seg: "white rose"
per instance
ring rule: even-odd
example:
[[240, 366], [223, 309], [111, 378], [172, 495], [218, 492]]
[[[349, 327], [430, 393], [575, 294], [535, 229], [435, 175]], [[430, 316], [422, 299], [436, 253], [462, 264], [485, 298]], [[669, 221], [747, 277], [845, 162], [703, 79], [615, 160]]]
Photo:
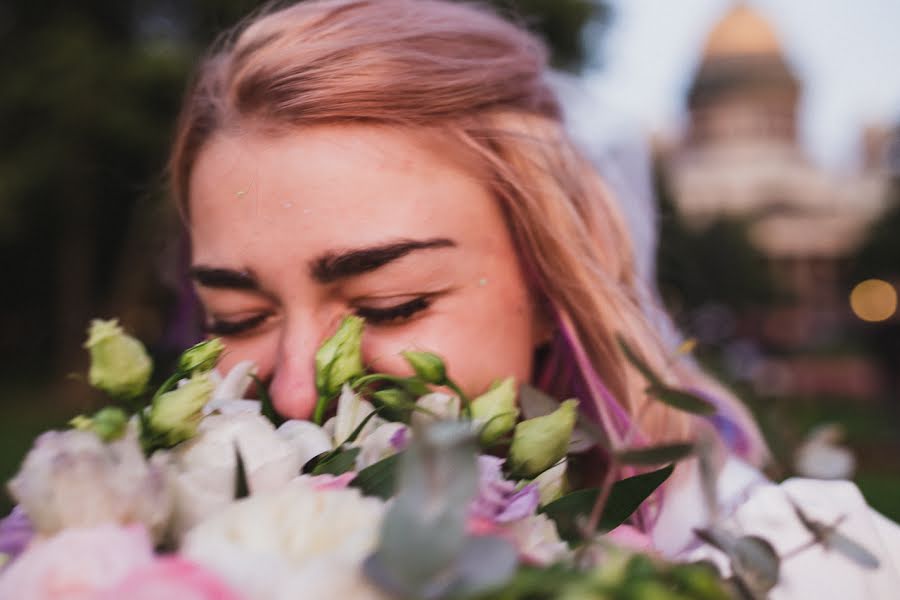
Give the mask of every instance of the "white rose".
[[218, 573], [237, 590], [249, 598], [260, 600], [299, 598], [310, 600], [341, 598], [381, 598], [362, 577], [361, 564], [376, 546], [384, 505], [379, 499], [364, 497], [355, 489], [317, 490], [309, 481], [295, 481], [276, 492], [256, 495], [234, 503], [200, 523], [186, 535], [180, 553]]
[[411, 419], [413, 426], [417, 428], [422, 427], [437, 420], [449, 420], [458, 419], [460, 412], [460, 401], [458, 397], [453, 395], [438, 392], [434, 392], [421, 397], [416, 401], [416, 405], [425, 410], [418, 410], [413, 412]]
[[355, 467], [357, 471], [361, 470], [386, 458], [398, 452], [398, 448], [396, 448], [392, 442], [393, 437], [400, 431], [404, 430], [408, 427], [404, 423], [389, 422], [382, 425], [376, 429], [370, 434], [359, 444], [361, 449], [355, 461]]
[[288, 420], [280, 425], [277, 430], [278, 435], [292, 446], [298, 457], [301, 467], [306, 464], [309, 460], [322, 453], [333, 449], [332, 440], [324, 429], [309, 421], [295, 420]]
[[158, 540], [164, 532], [172, 509], [172, 500], [163, 469], [158, 465], [147, 462], [139, 445], [136, 432], [132, 426], [121, 439], [106, 444], [92, 432], [75, 430], [47, 432], [38, 437], [16, 476], [9, 483], [9, 491], [23, 509], [40, 534], [50, 535], [67, 528], [96, 526], [103, 524], [143, 524]]
[[240, 452], [244, 464], [251, 493], [255, 493], [278, 489], [299, 474], [302, 465], [300, 456], [291, 443], [283, 439], [276, 433], [273, 425], [264, 417], [248, 413], [228, 415], [210, 415], [199, 424], [197, 435], [189, 441], [176, 447], [169, 456], [170, 474], [175, 495], [174, 534], [178, 536], [207, 515], [230, 503], [234, 497], [236, 477], [236, 446]]

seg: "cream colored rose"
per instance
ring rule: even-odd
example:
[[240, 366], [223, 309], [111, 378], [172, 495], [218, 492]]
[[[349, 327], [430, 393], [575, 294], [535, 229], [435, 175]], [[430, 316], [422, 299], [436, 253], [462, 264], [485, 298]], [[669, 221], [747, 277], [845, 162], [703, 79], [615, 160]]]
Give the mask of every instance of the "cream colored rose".
[[171, 512], [172, 502], [162, 466], [146, 461], [137, 439], [136, 431], [132, 428], [118, 441], [105, 443], [93, 432], [75, 430], [47, 432], [38, 437], [16, 476], [8, 484], [9, 491], [24, 510], [40, 534], [51, 535], [63, 529], [78, 527], [91, 527], [103, 524], [143, 524], [157, 540], [163, 534]]
[[376, 546], [384, 505], [380, 500], [363, 496], [355, 489], [319, 490], [309, 481], [295, 481], [276, 492], [256, 495], [237, 502], [204, 520], [186, 535], [180, 553], [218, 573], [236, 589], [247, 597], [262, 600], [297, 598], [329, 600], [336, 598], [377, 599], [383, 597], [362, 577], [361, 564]]
[[205, 517], [230, 503], [234, 497], [236, 477], [236, 447], [240, 452], [245, 467], [251, 494], [278, 489], [300, 473], [301, 457], [292, 444], [277, 434], [273, 425], [264, 417], [250, 413], [240, 413], [227, 415], [212, 415], [203, 419], [194, 438], [176, 447], [168, 456], [170, 478], [175, 495], [175, 509], [173, 531], [177, 537]]

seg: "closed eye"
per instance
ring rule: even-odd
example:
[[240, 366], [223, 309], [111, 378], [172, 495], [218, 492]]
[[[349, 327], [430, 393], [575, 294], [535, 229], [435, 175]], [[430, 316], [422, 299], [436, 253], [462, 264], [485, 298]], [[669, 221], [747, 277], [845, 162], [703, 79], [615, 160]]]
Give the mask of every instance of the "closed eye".
[[206, 324], [206, 330], [208, 334], [223, 336], [229, 336], [238, 335], [249, 331], [263, 323], [270, 316], [266, 313], [262, 313], [248, 318], [234, 320], [214, 318]]
[[394, 324], [406, 321], [416, 314], [428, 308], [431, 304], [432, 298], [428, 296], [419, 296], [408, 301], [391, 306], [386, 307], [356, 306], [355, 311], [356, 315], [361, 317], [371, 324]]

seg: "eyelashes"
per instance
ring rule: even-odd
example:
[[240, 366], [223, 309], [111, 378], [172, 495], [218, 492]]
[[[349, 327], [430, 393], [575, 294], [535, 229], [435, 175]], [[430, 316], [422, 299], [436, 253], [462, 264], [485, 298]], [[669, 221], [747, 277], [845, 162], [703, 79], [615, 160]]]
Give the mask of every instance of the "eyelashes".
[[420, 296], [406, 302], [391, 307], [379, 308], [359, 306], [355, 309], [356, 315], [363, 318], [368, 322], [372, 324], [389, 324], [404, 321], [410, 318], [414, 315], [428, 308], [431, 303], [431, 299], [427, 296]]
[[[410, 319], [415, 315], [429, 308], [432, 302], [432, 298], [428, 296], [419, 296], [408, 301], [392, 306], [380, 308], [361, 306], [355, 307], [354, 312], [357, 316], [364, 318], [370, 325], [382, 325], [399, 324]], [[218, 319], [214, 318], [206, 324], [206, 333], [221, 336], [234, 336], [249, 332], [264, 323], [269, 317], [270, 313], [262, 313], [251, 317], [238, 320]]]
[[214, 319], [206, 325], [206, 329], [207, 333], [220, 336], [236, 335], [248, 331], [261, 324], [269, 315], [264, 313], [247, 318], [235, 321], [231, 321], [222, 319]]

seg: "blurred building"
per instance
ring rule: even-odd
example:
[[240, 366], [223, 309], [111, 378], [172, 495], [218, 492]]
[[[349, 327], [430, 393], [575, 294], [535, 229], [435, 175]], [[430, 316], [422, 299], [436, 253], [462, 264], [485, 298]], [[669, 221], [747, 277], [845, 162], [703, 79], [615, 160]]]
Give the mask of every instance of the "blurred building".
[[841, 285], [840, 275], [845, 260], [863, 240], [869, 224], [884, 211], [887, 175], [886, 147], [890, 137], [877, 129], [866, 133], [864, 144], [866, 155], [858, 172], [851, 175], [823, 171], [807, 159], [798, 140], [797, 115], [804, 86], [785, 55], [776, 32], [765, 18], [742, 2], [731, 9], [709, 34], [688, 96], [689, 122], [682, 140], [664, 154], [663, 160], [679, 212], [690, 227], [701, 228], [723, 216], [747, 221], [752, 242], [764, 254], [778, 283], [793, 299], [788, 305], [768, 311], [759, 322], [757, 334], [762, 342], [786, 349], [808, 348], [826, 344], [838, 334], [849, 315], [846, 292]]

